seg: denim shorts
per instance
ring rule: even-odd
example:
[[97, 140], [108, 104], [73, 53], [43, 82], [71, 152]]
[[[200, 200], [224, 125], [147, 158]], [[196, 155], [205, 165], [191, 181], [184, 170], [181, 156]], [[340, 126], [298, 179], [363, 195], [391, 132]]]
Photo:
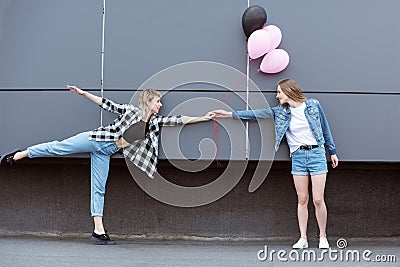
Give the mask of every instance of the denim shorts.
[[313, 175], [324, 174], [328, 172], [327, 166], [327, 162], [325, 153], [325, 149], [323, 147], [320, 147], [309, 150], [298, 149], [292, 153], [291, 158], [292, 156], [292, 174], [302, 176]]

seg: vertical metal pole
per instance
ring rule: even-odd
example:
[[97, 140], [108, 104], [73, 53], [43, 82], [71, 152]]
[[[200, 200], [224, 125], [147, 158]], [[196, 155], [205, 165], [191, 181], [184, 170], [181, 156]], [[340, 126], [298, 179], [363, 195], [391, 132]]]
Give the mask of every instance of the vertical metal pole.
[[[247, 53], [247, 71], [246, 92], [246, 110], [249, 110], [249, 73], [249, 58]], [[246, 152], [245, 157], [246, 155], [246, 160], [250, 159], [249, 158], [249, 125], [247, 120], [246, 122], [246, 140], [245, 144], [246, 148]]]
[[[246, 110], [250, 109], [249, 108], [249, 67], [249, 59], [248, 51], [246, 54], [246, 79]], [[245, 150], [245, 155], [247, 161], [249, 158], [249, 125], [247, 120], [246, 123], [246, 131]], [[250, 0], [248, 0], [247, 3], [247, 7], [251, 6], [250, 5]], [[246, 50], [247, 51], [247, 47]]]
[[[101, 97], [103, 97], [104, 93], [104, 60], [105, 42], [105, 13], [106, 5], [105, 7], [106, 1], [107, 0], [103, 0], [102, 19], [102, 37], [101, 56], [101, 78], [100, 85], [101, 93]], [[100, 113], [100, 125], [103, 126], [103, 112], [101, 108]]]

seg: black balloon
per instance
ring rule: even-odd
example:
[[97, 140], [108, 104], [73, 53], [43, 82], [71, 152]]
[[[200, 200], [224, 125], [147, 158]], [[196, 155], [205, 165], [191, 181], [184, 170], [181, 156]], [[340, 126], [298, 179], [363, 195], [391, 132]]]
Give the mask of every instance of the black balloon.
[[251, 34], [251, 33], [258, 29], [261, 29], [265, 24], [267, 20], [267, 15], [266, 11], [262, 7], [255, 5], [247, 8], [243, 14], [242, 19], [242, 26], [245, 34], [248, 38]]

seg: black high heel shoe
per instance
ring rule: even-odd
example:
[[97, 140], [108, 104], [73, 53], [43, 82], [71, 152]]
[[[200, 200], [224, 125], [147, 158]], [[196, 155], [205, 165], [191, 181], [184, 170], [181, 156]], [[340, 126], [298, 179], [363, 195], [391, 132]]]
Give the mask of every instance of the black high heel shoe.
[[0, 163], [1, 166], [5, 166], [14, 164], [16, 161], [15, 162], [14, 157], [17, 152], [21, 152], [21, 150], [17, 150], [4, 156]]

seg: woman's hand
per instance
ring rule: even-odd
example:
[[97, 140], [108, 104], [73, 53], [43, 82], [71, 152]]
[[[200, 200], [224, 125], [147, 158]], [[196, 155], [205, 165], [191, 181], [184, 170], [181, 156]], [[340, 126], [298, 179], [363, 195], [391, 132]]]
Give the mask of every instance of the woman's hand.
[[102, 97], [97, 96], [83, 90], [82, 90], [76, 86], [73, 86], [67, 85], [67, 89], [68, 87], [72, 93], [73, 92], [79, 95], [83, 95], [84, 96], [98, 105], [101, 105], [102, 103]]
[[336, 154], [335, 155], [331, 155], [332, 167], [335, 168], [338, 166], [339, 160]]
[[82, 95], [86, 92], [82, 90], [76, 86], [73, 86], [67, 85], [67, 89], [68, 87], [72, 93], [73, 92], [79, 95]]
[[213, 112], [209, 112], [203, 116], [194, 117], [186, 116], [182, 115], [183, 124], [195, 123], [200, 122], [208, 121], [215, 117], [214, 113]]
[[207, 114], [203, 116], [203, 119], [207, 121], [213, 119], [215, 116], [214, 112], [207, 112]]
[[216, 118], [228, 118], [232, 117], [232, 112], [228, 112], [224, 110], [215, 110], [211, 112], [215, 113], [214, 114]]

